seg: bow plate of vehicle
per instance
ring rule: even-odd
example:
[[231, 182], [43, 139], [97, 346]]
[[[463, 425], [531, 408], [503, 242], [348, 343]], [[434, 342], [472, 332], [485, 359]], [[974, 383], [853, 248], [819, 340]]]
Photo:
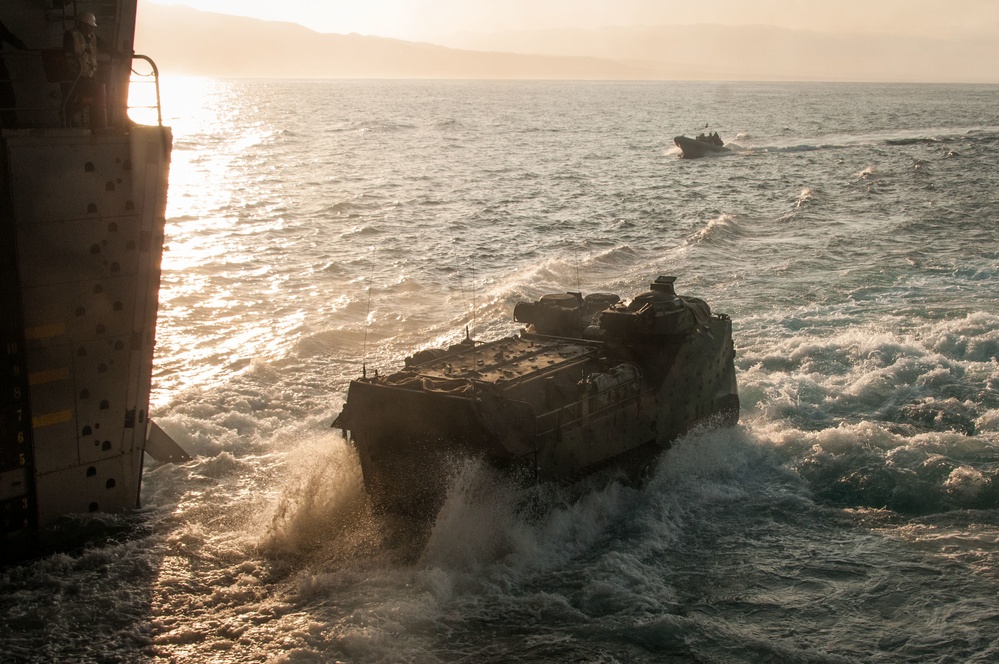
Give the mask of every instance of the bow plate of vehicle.
[[739, 413], [731, 319], [723, 314], [712, 314], [706, 301], [676, 294], [673, 277], [660, 277], [646, 290], [625, 303], [617, 295], [569, 293], [546, 295], [536, 302], [517, 304], [513, 318], [527, 326], [518, 334], [488, 342], [466, 340], [447, 349], [423, 350], [406, 359], [402, 370], [386, 375], [365, 376], [350, 382], [343, 410], [332, 425], [347, 432], [358, 453], [365, 486], [376, 509], [427, 518], [437, 514], [459, 461], [472, 458], [543, 481], [570, 481], [629, 457], [658, 454], [695, 425], [715, 418], [721, 425], [735, 425]]

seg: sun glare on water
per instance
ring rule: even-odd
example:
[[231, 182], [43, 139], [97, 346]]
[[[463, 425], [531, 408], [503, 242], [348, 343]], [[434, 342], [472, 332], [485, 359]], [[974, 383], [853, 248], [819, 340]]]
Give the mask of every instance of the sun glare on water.
[[[173, 137], [166, 216], [166, 240], [163, 254], [157, 341], [158, 387], [154, 402], [162, 391], [193, 381], [206, 385], [235, 367], [245, 366], [251, 359], [279, 353], [286, 344], [287, 331], [301, 323], [297, 312], [258, 319], [259, 308], [247, 305], [247, 289], [257, 289], [261, 283], [279, 287], [280, 279], [271, 274], [270, 265], [261, 263], [247, 236], [276, 229], [282, 221], [247, 214], [244, 197], [255, 197], [259, 192], [246, 190], [243, 160], [248, 152], [267, 136], [267, 130], [238, 117], [241, 111], [230, 82], [211, 79], [167, 76], [159, 81], [163, 125], [169, 127]], [[149, 78], [134, 75], [130, 93], [130, 117], [141, 124], [158, 124], [156, 88]]]

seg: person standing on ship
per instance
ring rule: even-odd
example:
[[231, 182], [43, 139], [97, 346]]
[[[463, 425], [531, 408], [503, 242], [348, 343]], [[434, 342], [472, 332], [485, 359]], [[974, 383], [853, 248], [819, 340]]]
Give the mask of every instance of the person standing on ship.
[[84, 12], [77, 17], [74, 27], [64, 34], [63, 47], [66, 53], [72, 87], [69, 94], [77, 101], [89, 107], [91, 129], [102, 129], [107, 127], [107, 76], [103, 70], [99, 70], [98, 59], [98, 51], [107, 53], [112, 59], [120, 58], [121, 54], [102, 39], [95, 32], [97, 24], [95, 15], [91, 12]]

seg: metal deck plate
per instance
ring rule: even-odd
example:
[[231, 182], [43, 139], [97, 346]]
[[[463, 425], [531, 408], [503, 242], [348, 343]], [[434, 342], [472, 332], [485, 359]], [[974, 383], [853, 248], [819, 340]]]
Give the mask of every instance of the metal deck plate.
[[531, 335], [509, 337], [457, 352], [419, 365], [416, 369], [420, 375], [432, 378], [449, 379], [472, 378], [479, 380], [498, 383], [521, 380], [577, 362], [595, 353], [602, 343]]

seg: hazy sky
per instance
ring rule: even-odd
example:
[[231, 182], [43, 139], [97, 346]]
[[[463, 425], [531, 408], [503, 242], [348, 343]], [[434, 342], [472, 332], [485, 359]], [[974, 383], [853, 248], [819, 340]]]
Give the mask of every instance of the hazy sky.
[[950, 36], [964, 32], [999, 35], [999, 0], [327, 0], [138, 0], [142, 3], [181, 4], [207, 11], [298, 23], [322, 33], [356, 33], [412, 40], [429, 40], [438, 35], [467, 31], [521, 30], [525, 29], [708, 23], [736, 25], [759, 24], [826, 31], [879, 32], [895, 34]]

